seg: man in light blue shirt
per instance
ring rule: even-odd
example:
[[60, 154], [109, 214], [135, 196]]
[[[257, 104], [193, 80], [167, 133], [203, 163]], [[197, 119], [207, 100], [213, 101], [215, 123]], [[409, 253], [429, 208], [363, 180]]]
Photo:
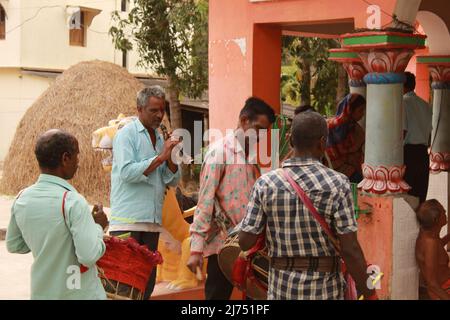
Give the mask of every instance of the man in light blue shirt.
[[77, 140], [71, 135], [60, 130], [53, 129], [39, 137], [35, 148], [35, 152], [41, 172], [38, 181], [33, 185], [23, 190], [17, 197], [11, 209], [12, 215], [7, 231], [6, 243], [8, 252], [24, 254], [31, 251], [34, 258], [31, 273], [31, 299], [106, 299], [106, 295], [97, 273], [96, 263], [103, 255], [105, 251], [105, 245], [103, 241], [103, 230], [108, 224], [107, 218], [102, 210], [93, 218], [87, 202], [67, 181], [73, 177], [78, 167], [78, 158], [79, 150]]
[[403, 105], [404, 107], [403, 124], [405, 138], [404, 141], [404, 162], [406, 166], [405, 180], [411, 187], [409, 194], [419, 198], [421, 203], [425, 201], [427, 195], [429, 180], [429, 163], [428, 148], [430, 144], [430, 137], [432, 129], [432, 109], [428, 103], [416, 95], [414, 91], [416, 86], [416, 79], [413, 73], [405, 72], [406, 80], [404, 87]]
[[[179, 167], [171, 160], [172, 149], [180, 142], [170, 138], [166, 140], [157, 132], [164, 116], [165, 110], [165, 94], [162, 88], [157, 86], [142, 89], [137, 96], [137, 106], [138, 118], [118, 131], [113, 141], [113, 163], [111, 177], [111, 218], [110, 235], [117, 236], [128, 233], [141, 244], [146, 245], [152, 252], [157, 249], [162, 220], [162, 209], [166, 187], [177, 185], [180, 175]], [[154, 288], [156, 276], [156, 268], [154, 268], [146, 288], [144, 299], [149, 299]]]

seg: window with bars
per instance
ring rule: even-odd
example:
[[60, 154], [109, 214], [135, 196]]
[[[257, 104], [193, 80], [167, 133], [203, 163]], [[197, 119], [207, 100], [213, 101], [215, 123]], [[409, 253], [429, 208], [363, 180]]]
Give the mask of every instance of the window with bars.
[[6, 13], [3, 7], [0, 4], [0, 40], [1, 40], [5, 39], [6, 33]]

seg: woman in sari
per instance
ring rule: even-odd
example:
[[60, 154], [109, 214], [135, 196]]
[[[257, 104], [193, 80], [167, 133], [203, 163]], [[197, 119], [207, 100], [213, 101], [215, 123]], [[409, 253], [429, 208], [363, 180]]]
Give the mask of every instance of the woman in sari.
[[363, 117], [365, 113], [366, 101], [363, 96], [356, 94], [348, 94], [339, 104], [336, 116], [328, 120], [328, 126], [329, 132], [327, 144], [326, 154], [331, 167], [335, 170], [344, 174], [354, 183], [358, 183], [363, 179], [361, 167], [364, 159], [364, 150], [365, 136], [364, 129], [358, 123]]

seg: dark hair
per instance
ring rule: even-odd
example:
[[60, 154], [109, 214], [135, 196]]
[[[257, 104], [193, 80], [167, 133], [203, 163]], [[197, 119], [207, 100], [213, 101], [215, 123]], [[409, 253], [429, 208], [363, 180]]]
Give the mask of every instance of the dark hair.
[[269, 119], [270, 123], [275, 123], [275, 113], [271, 106], [261, 99], [255, 97], [251, 97], [247, 99], [243, 108], [240, 112], [239, 117], [245, 116], [249, 118], [251, 121], [256, 120], [257, 116], [261, 115], [265, 115]]
[[352, 94], [349, 102], [350, 110], [350, 112], [353, 112], [359, 107], [366, 104], [366, 100], [364, 97], [364, 96], [357, 94]]
[[416, 78], [414, 74], [410, 72], [405, 72], [406, 80], [403, 86], [409, 90], [415, 90], [416, 84]]
[[294, 111], [294, 115], [296, 115], [303, 112], [314, 111], [316, 110], [310, 105], [304, 105], [302, 106], [297, 107]]
[[34, 152], [40, 167], [48, 169], [55, 169], [60, 166], [62, 157], [65, 152], [71, 155], [75, 154], [78, 151], [76, 138], [72, 135], [68, 133], [61, 130], [51, 130], [43, 134], [38, 138], [36, 143]]
[[432, 199], [424, 202], [420, 205], [416, 212], [416, 216], [419, 223], [422, 228], [426, 230], [431, 229], [435, 225], [438, 220], [442, 210], [442, 205], [436, 199]]
[[320, 114], [314, 111], [310, 111], [297, 114], [293, 119], [291, 133], [291, 142], [292, 146], [298, 150], [303, 150], [311, 148], [319, 139], [323, 137], [327, 138], [328, 132], [327, 124], [325, 118]]

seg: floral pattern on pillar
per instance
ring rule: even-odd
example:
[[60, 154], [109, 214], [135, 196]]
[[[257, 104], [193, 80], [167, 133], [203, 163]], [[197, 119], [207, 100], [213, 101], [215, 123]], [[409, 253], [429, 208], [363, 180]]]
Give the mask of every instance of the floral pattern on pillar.
[[450, 82], [450, 65], [430, 65], [429, 69], [430, 71], [431, 76], [433, 80], [433, 84], [442, 84], [446, 83], [449, 84]]
[[365, 87], [364, 77], [368, 72], [365, 67], [357, 53], [353, 51], [344, 49], [331, 49], [329, 59], [338, 62], [342, 64], [348, 75], [349, 79], [349, 83], [350, 87]]
[[430, 155], [430, 172], [434, 174], [440, 173], [441, 172], [450, 171], [450, 152], [431, 152]]
[[379, 194], [390, 193], [401, 193], [406, 192], [411, 188], [403, 179], [406, 170], [406, 166], [393, 166], [389, 167], [381, 166], [371, 166], [367, 164], [363, 164], [362, 168], [364, 179], [357, 187], [361, 189], [366, 192]]
[[369, 52], [362, 52], [359, 54], [361, 58], [369, 72], [376, 73], [403, 73], [405, 70], [410, 60], [414, 54], [414, 50], [402, 49], [385, 49], [381, 50], [380, 49], [376, 50], [372, 50]]
[[[345, 49], [357, 52], [366, 69], [370, 72], [364, 76], [364, 81], [368, 87], [368, 102], [367, 122], [371, 122], [370, 115], [380, 110], [375, 100], [378, 96], [386, 113], [389, 106], [393, 111], [391, 117], [382, 122], [379, 116], [376, 124], [372, 123], [367, 129], [366, 146], [377, 146], [370, 154], [366, 151], [366, 159], [362, 167], [363, 175], [363, 181], [359, 184], [359, 188], [366, 192], [378, 194], [393, 193], [405, 193], [410, 189], [409, 185], [403, 180], [406, 168], [403, 163], [403, 152], [401, 148], [402, 134], [401, 130], [394, 131], [391, 137], [384, 136], [379, 139], [379, 134], [383, 135], [386, 131], [381, 130], [385, 125], [391, 128], [401, 127], [401, 118], [400, 113], [401, 103], [398, 99], [389, 101], [388, 90], [394, 91], [397, 98], [402, 95], [400, 84], [404, 83], [405, 79], [404, 72], [416, 48], [424, 48], [426, 36], [417, 34], [385, 31], [369, 31], [346, 34], [342, 36], [342, 44]], [[390, 148], [391, 144], [396, 147], [392, 151], [395, 156], [373, 151]], [[391, 123], [389, 119], [396, 119]], [[383, 146], [376, 144], [385, 143]], [[385, 117], [389, 117], [388, 112]]]

